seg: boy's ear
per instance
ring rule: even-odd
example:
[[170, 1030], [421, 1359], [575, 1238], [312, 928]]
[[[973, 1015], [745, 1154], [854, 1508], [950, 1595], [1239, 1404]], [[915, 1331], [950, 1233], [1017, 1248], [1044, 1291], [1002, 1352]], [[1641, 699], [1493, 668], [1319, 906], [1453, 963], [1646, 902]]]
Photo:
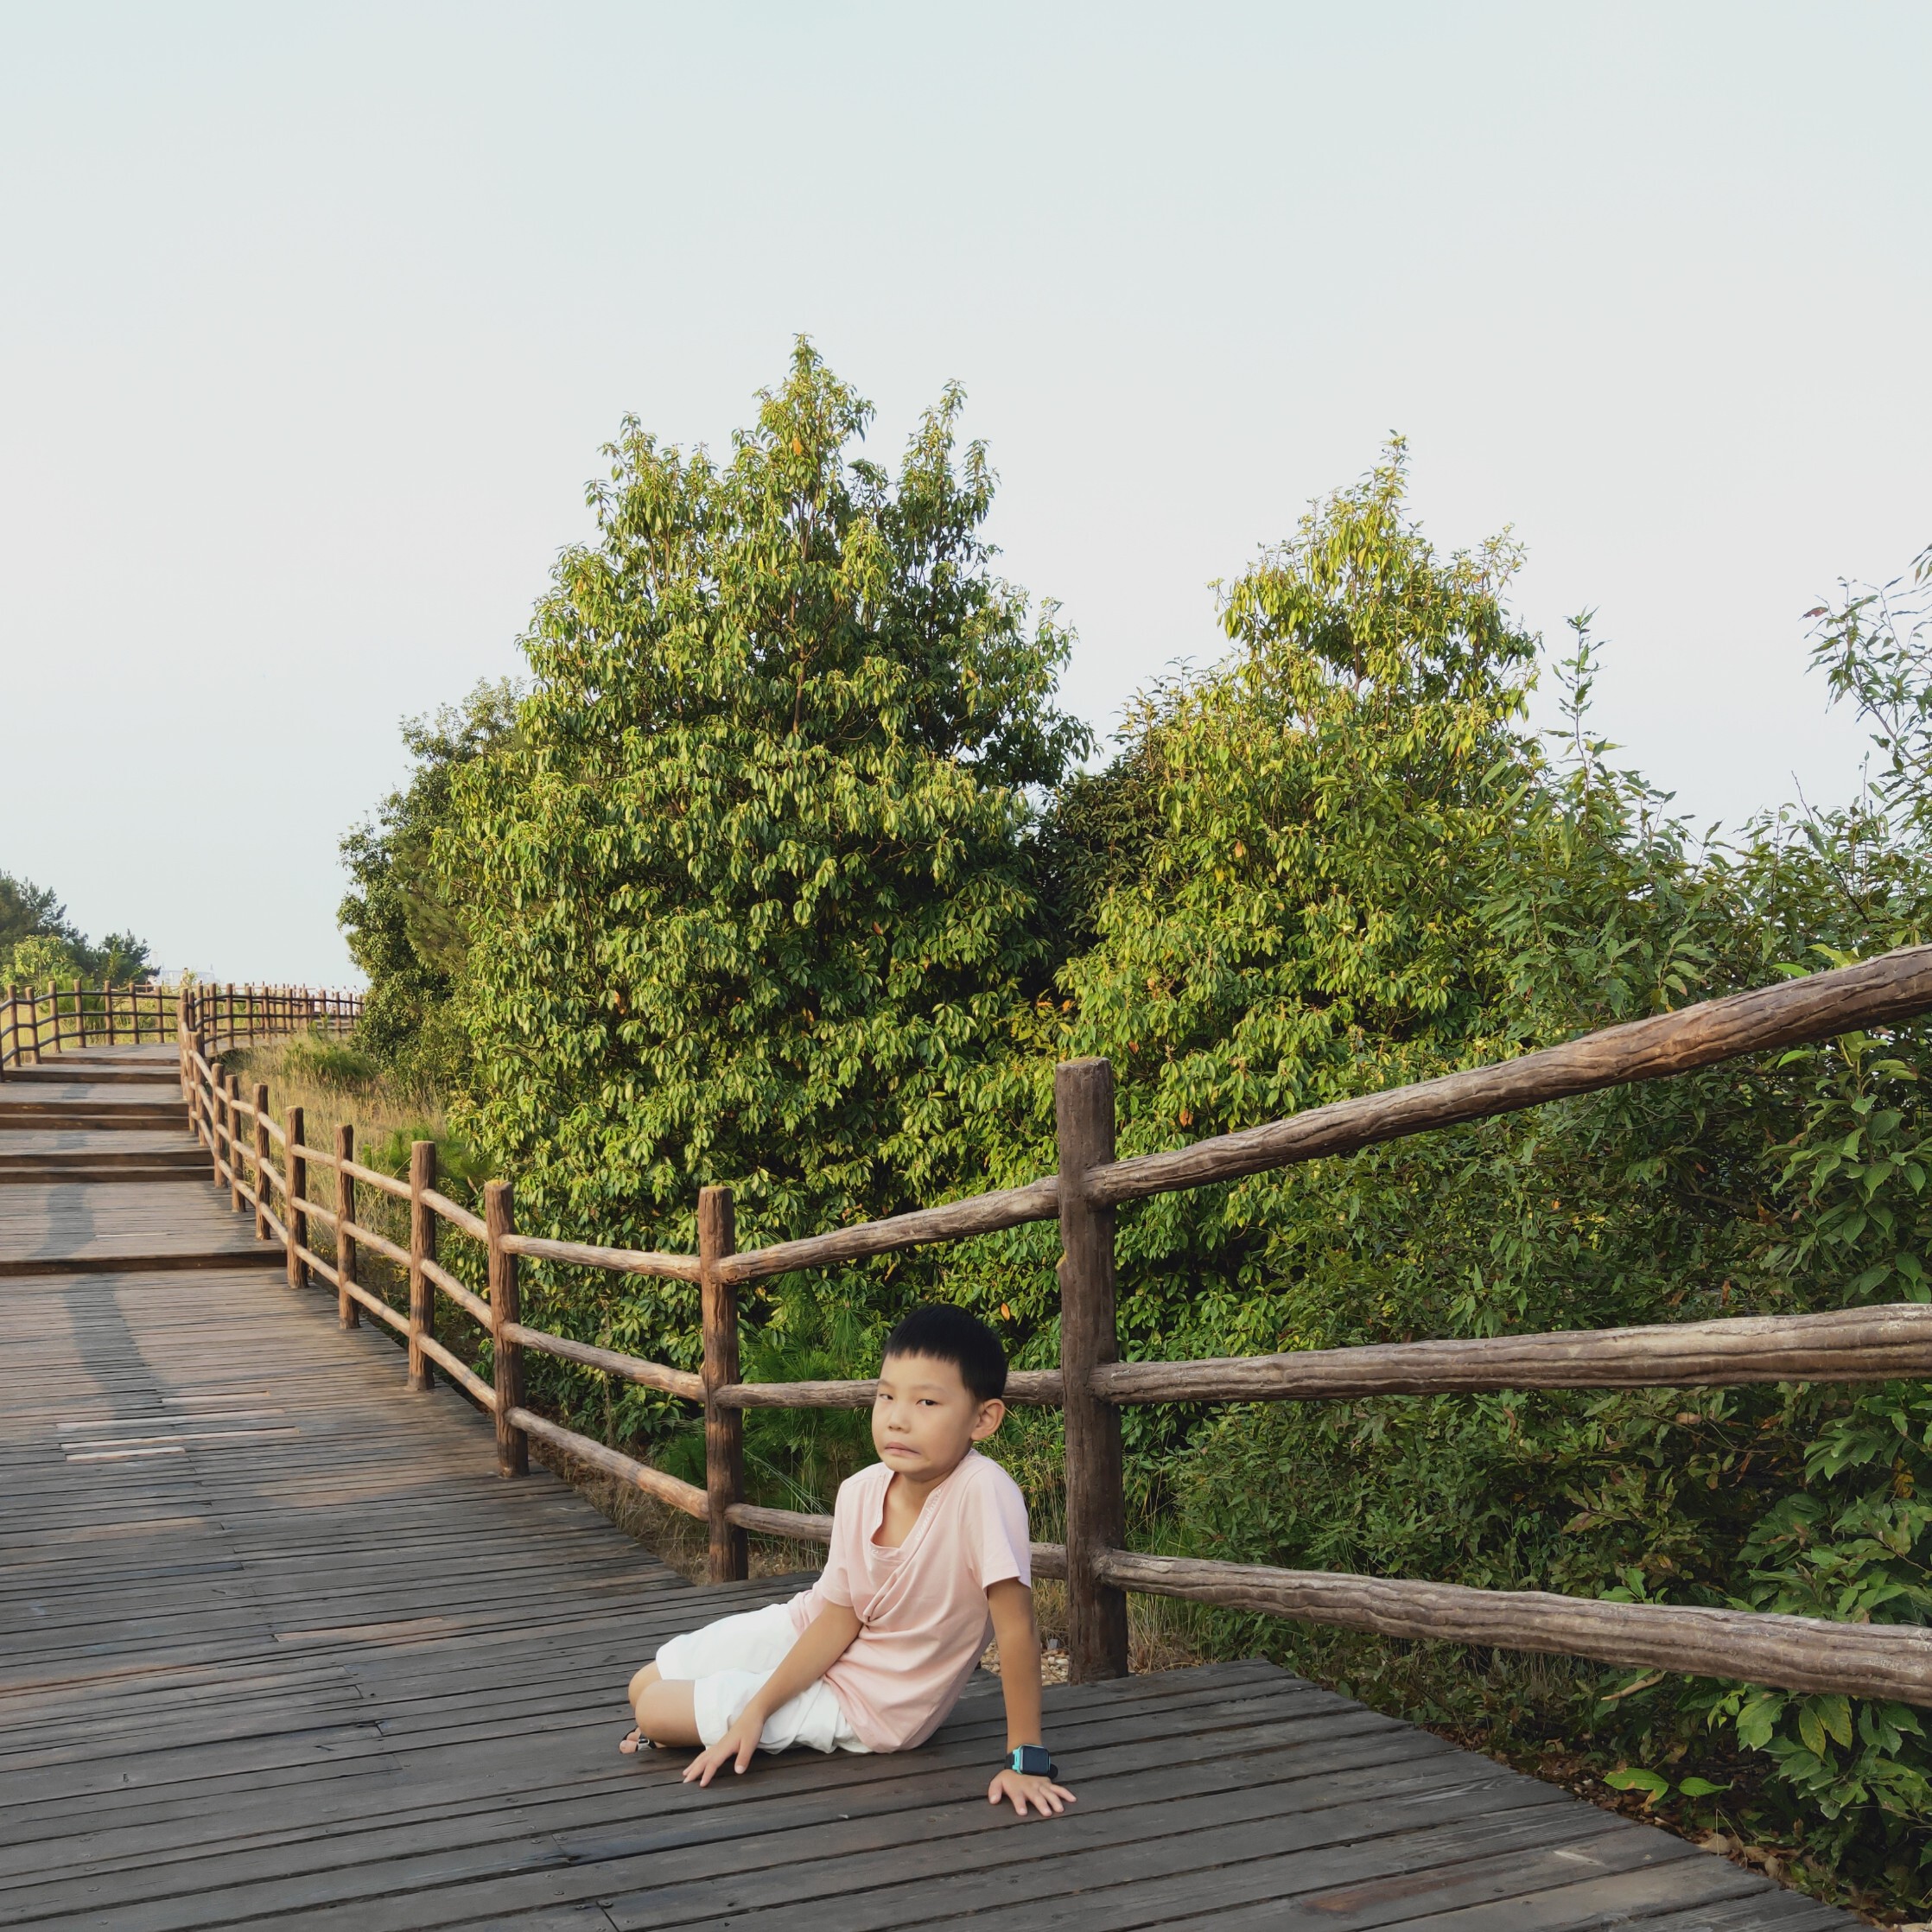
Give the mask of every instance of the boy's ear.
[[995, 1434], [1002, 1424], [1007, 1410], [1003, 1401], [995, 1397], [982, 1404], [976, 1416], [970, 1433], [970, 1439], [976, 1442], [986, 1440]]

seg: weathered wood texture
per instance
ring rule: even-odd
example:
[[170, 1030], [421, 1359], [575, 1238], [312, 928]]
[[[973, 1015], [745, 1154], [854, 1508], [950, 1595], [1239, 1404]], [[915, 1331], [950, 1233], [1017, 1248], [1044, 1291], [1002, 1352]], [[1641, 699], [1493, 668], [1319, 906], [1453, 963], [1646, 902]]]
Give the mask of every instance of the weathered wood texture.
[[[1067, 1932], [1294, 1924], [1518, 1932], [1636, 1922], [1673, 1932], [1837, 1932], [1852, 1922], [1656, 1829], [1629, 1822], [1256, 1662], [1046, 1689], [1045, 1733], [1081, 1801], [1064, 1820], [1022, 1822], [984, 1802], [1005, 1726], [995, 1686], [983, 1678], [920, 1751], [890, 1758], [795, 1752], [701, 1792], [679, 1782], [685, 1753], [619, 1757], [623, 1681], [672, 1633], [791, 1594], [803, 1576], [698, 1590], [651, 1558], [549, 1472], [498, 1481], [488, 1422], [451, 1389], [407, 1395], [399, 1348], [378, 1329], [339, 1327], [330, 1291], [289, 1292], [257, 1270], [231, 1268], [195, 1277], [132, 1272], [19, 1277], [0, 1294], [0, 1344], [11, 1389], [0, 1431], [0, 1922], [93, 1932], [274, 1927], [277, 1932], [610, 1932], [615, 1927], [894, 1932], [905, 1923], [1050, 1923]], [[207, 1230], [250, 1234], [206, 1180], [193, 1188]], [[780, 1535], [810, 1520], [740, 1509], [740, 1518]]]
[[562, 1452], [639, 1490], [701, 1521], [709, 1514], [706, 1490], [639, 1462], [618, 1451], [569, 1430], [523, 1407], [507, 1412], [512, 1425]]
[[1055, 1069], [1055, 1104], [1059, 1160], [1060, 1291], [1060, 1358], [1065, 1438], [1065, 1499], [1070, 1675], [1079, 1683], [1127, 1675], [1128, 1664], [1126, 1595], [1097, 1567], [1099, 1555], [1126, 1542], [1122, 1429], [1119, 1412], [1092, 1393], [1092, 1376], [1117, 1356], [1114, 1211], [1094, 1201], [1093, 1177], [1114, 1160], [1115, 1126], [1112, 1069], [1104, 1059], [1064, 1062]]
[[339, 1297], [338, 1310], [340, 1325], [347, 1329], [359, 1325], [359, 1308], [352, 1290], [358, 1279], [358, 1252], [352, 1230], [355, 1214], [355, 1182], [348, 1172], [353, 1155], [354, 1131], [352, 1124], [344, 1122], [336, 1128], [334, 1166], [336, 1178], [336, 1216], [335, 1227]]
[[[1092, 1184], [1093, 1201], [1105, 1206], [1262, 1172], [1611, 1086], [1664, 1077], [1730, 1058], [1912, 1018], [1932, 1006], [1932, 945], [1900, 950], [1878, 959], [1614, 1027], [1507, 1063], [1344, 1102], [1177, 1150], [1122, 1160]], [[740, 1252], [728, 1264], [728, 1279], [742, 1282], [1055, 1217], [1059, 1211], [1058, 1177], [1045, 1177], [1031, 1184], [814, 1236]]]
[[1803, 1692], [1834, 1693], [1932, 1705], [1932, 1630], [1908, 1624], [1857, 1624], [1698, 1607], [1604, 1602], [1539, 1592], [1491, 1591], [1433, 1583], [1149, 1555], [1113, 1549], [1099, 1557], [1100, 1573], [1119, 1587], [1405, 1638], [1458, 1642], [1585, 1657], [1622, 1667], [1657, 1667], [1686, 1674], [1733, 1677]]
[[[869, 1408], [876, 1398], [877, 1379], [773, 1383], [736, 1383], [720, 1389], [716, 1399], [725, 1406], [740, 1408]], [[1017, 1370], [1009, 1373], [1005, 1397], [1009, 1405], [1051, 1407], [1060, 1405], [1064, 1377], [1058, 1370], [1036, 1371]]]
[[986, 1193], [963, 1201], [908, 1213], [814, 1236], [744, 1251], [727, 1263], [727, 1279], [740, 1283], [805, 1268], [831, 1265], [918, 1245], [971, 1237], [1038, 1220], [1052, 1219], [1058, 1212], [1057, 1181], [1048, 1177], [1022, 1187]]
[[409, 1385], [412, 1391], [424, 1392], [433, 1387], [434, 1378], [429, 1357], [421, 1345], [423, 1337], [435, 1338], [435, 1300], [424, 1263], [435, 1262], [437, 1239], [437, 1218], [424, 1197], [433, 1190], [437, 1171], [436, 1146], [433, 1141], [416, 1141], [411, 1144], [410, 1196], [410, 1242], [409, 1261], [410, 1338]]
[[585, 1243], [520, 1234], [508, 1238], [509, 1251], [519, 1255], [569, 1264], [696, 1282], [700, 1279], [701, 1267], [698, 1256], [601, 1247]]
[[48, 1179], [9, 1186], [0, 1202], [0, 1279], [53, 1271], [87, 1271], [156, 1267], [176, 1270], [208, 1265], [280, 1266], [279, 1252], [254, 1240], [251, 1223], [229, 1216], [224, 1198], [219, 1212], [213, 1208], [207, 1180], [183, 1175], [169, 1181], [126, 1189], [110, 1183]]
[[1096, 1370], [1092, 1386], [1107, 1401], [1116, 1403], [1215, 1400], [1310, 1400], [1513, 1389], [1688, 1387], [1792, 1381], [1866, 1381], [1932, 1376], [1932, 1305], [1900, 1304], [1790, 1317], [1738, 1318], [1619, 1331], [1580, 1331], [1469, 1340], [1443, 1340], [1181, 1362], [1115, 1363]]
[[738, 1382], [740, 1371], [736, 1291], [721, 1270], [735, 1247], [734, 1209], [730, 1190], [709, 1186], [700, 1190], [698, 1209], [701, 1275], [701, 1308], [706, 1463], [709, 1577], [715, 1585], [744, 1578], [748, 1573], [748, 1545], [745, 1531], [731, 1520], [731, 1509], [745, 1501], [742, 1413], [718, 1403], [716, 1390]]
[[528, 1474], [528, 1436], [511, 1418], [525, 1403], [523, 1348], [510, 1331], [520, 1326], [520, 1294], [517, 1258], [505, 1250], [502, 1240], [514, 1230], [514, 1195], [510, 1183], [493, 1181], [486, 1184], [485, 1194], [489, 1300], [487, 1312], [491, 1325], [495, 1429], [499, 1475], [518, 1478]]
[[[655, 1388], [694, 1401], [703, 1402], [706, 1391], [702, 1376], [537, 1330], [518, 1322], [509, 1325], [510, 1339], [524, 1347], [595, 1369], [637, 1385]], [[514, 1261], [518, 1251], [505, 1242], [506, 1258]]]
[[1898, 950], [1872, 961], [1731, 996], [1604, 1030], [1509, 1062], [1333, 1104], [1183, 1148], [1123, 1160], [1092, 1184], [1096, 1199], [1116, 1204], [1163, 1192], [1234, 1179], [1606, 1088], [1673, 1076], [1745, 1054], [1789, 1047], [1857, 1028], [1876, 1027], [1918, 1015], [1932, 1006], [1932, 945]]
[[307, 1198], [307, 1163], [303, 1153], [305, 1128], [304, 1109], [296, 1105], [289, 1109], [286, 1129], [284, 1185], [285, 1197], [285, 1218], [289, 1233], [286, 1275], [289, 1287], [298, 1289], [308, 1286], [307, 1271], [302, 1251], [308, 1247], [308, 1217], [301, 1204]]

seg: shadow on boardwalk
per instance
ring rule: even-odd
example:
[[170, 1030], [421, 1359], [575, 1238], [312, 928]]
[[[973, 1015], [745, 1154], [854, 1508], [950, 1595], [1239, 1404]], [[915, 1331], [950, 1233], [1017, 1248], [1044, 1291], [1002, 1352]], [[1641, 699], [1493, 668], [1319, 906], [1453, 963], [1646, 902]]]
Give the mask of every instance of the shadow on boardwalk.
[[[450, 1391], [408, 1395], [395, 1348], [371, 1331], [340, 1331], [328, 1293], [294, 1294], [266, 1268], [140, 1268], [147, 1202], [175, 1254], [232, 1252], [246, 1236], [206, 1183], [130, 1187], [92, 1175], [0, 1188], [0, 1256], [49, 1256], [66, 1227], [86, 1231], [76, 1272], [0, 1279], [0, 1335], [10, 1394], [0, 1422], [0, 1923], [137, 1929], [781, 1926], [792, 1932], [967, 1919], [1035, 1928], [1351, 1928], [1424, 1922], [1438, 1932], [1526, 1932], [1635, 1922], [1667, 1932], [1821, 1931], [1853, 1923], [1655, 1829], [1630, 1823], [1257, 1662], [1047, 1691], [1049, 1736], [1081, 1802], [1065, 1820], [1020, 1821], [983, 1802], [1004, 1730], [995, 1686], [982, 1681], [930, 1745], [906, 1757], [772, 1759], [702, 1794], [677, 1782], [682, 1758], [620, 1759], [623, 1681], [671, 1632], [787, 1593], [800, 1579], [700, 1590], [643, 1552], [551, 1475], [499, 1481], [487, 1422]], [[48, 1124], [10, 1128], [0, 1101], [0, 1164], [47, 1141]]]

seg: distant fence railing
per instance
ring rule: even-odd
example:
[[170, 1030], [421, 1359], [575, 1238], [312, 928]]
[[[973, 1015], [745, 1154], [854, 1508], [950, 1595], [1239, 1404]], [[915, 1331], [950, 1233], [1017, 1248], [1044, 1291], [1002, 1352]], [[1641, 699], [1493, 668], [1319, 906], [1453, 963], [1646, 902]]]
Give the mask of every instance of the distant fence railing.
[[[76, 979], [66, 987], [8, 984], [0, 998], [0, 1080], [12, 1069], [44, 1064], [48, 1057], [101, 1045], [175, 1042], [182, 988], [152, 981], [88, 986]], [[263, 986], [213, 985], [189, 987], [187, 996], [226, 1038], [254, 1039], [321, 1025], [339, 1029], [353, 1023], [360, 1012], [360, 995], [340, 990]]]
[[[1133, 1402], [1317, 1400], [1495, 1389], [1666, 1388], [1801, 1381], [1872, 1381], [1932, 1375], [1932, 1306], [1912, 1304], [1629, 1329], [1408, 1343], [1191, 1362], [1120, 1362], [1115, 1303], [1115, 1214], [1119, 1206], [1595, 1091], [1909, 1020], [1932, 1009], [1932, 946], [1918, 948], [1607, 1029], [1513, 1060], [1344, 1102], [1172, 1151], [1115, 1160], [1113, 1071], [1103, 1059], [1066, 1061], [1056, 1070], [1058, 1170], [1028, 1185], [740, 1252], [729, 1189], [700, 1190], [696, 1255], [613, 1249], [518, 1233], [510, 1182], [488, 1182], [480, 1217], [437, 1192], [435, 1143], [415, 1142], [407, 1182], [357, 1163], [348, 1127], [329, 1151], [304, 1145], [301, 1109], [276, 1124], [261, 1084], [249, 1101], [220, 1067], [214, 1017], [197, 988], [181, 1014], [183, 1086], [217, 1180], [255, 1208], [257, 1232], [283, 1244], [292, 1287], [315, 1274], [334, 1284], [346, 1325], [365, 1308], [406, 1339], [410, 1387], [428, 1389], [438, 1368], [493, 1416], [500, 1473], [524, 1475], [532, 1435], [708, 1523], [710, 1576], [722, 1582], [747, 1574], [747, 1533], [827, 1541], [831, 1519], [746, 1501], [741, 1412], [753, 1407], [869, 1407], [874, 1382], [757, 1383], [740, 1380], [737, 1288], [761, 1279], [1053, 1218], [1060, 1226], [1060, 1366], [1012, 1376], [1008, 1400], [1065, 1409], [1066, 1544], [1033, 1546], [1035, 1572], [1066, 1580], [1071, 1675], [1077, 1681], [1122, 1675], [1128, 1668], [1127, 1592], [1140, 1592], [1376, 1633], [1576, 1656], [1608, 1664], [1731, 1677], [1782, 1688], [1932, 1703], [1932, 1630], [1696, 1606], [1624, 1603], [1134, 1553], [1126, 1548], [1121, 1409]], [[695, 1283], [701, 1288], [702, 1372], [694, 1373], [540, 1331], [522, 1322], [518, 1270], [523, 1258]], [[525, 1351], [582, 1364], [702, 1407], [708, 1480], [702, 1489], [560, 1426], [526, 1406]], [[479, 1325], [492, 1343], [493, 1381], [486, 1382], [437, 1338], [439, 1295]], [[467, 1288], [436, 1258], [442, 1226], [486, 1249], [486, 1293]], [[409, 1209], [407, 1249], [356, 1219], [358, 1188], [377, 1189]], [[407, 1316], [357, 1281], [363, 1247], [408, 1271]], [[334, 1207], [309, 1197], [311, 1163], [334, 1172]], [[334, 1230], [334, 1265], [310, 1247], [311, 1218]]]

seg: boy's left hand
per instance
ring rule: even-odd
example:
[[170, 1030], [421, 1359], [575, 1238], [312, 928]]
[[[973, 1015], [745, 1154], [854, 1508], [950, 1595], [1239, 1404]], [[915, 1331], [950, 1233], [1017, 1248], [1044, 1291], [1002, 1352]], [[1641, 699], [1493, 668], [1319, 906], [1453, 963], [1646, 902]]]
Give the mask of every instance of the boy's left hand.
[[1065, 1804], [1077, 1802], [1074, 1793], [1044, 1776], [1024, 1774], [1005, 1767], [993, 1779], [988, 1790], [988, 1802], [996, 1806], [1009, 1798], [1020, 1817], [1028, 1816], [1029, 1805], [1040, 1815], [1062, 1813]]
[[758, 1750], [765, 1720], [762, 1713], [748, 1708], [723, 1736], [689, 1764], [683, 1774], [683, 1783], [696, 1782], [704, 1788], [726, 1762], [734, 1760], [734, 1770], [740, 1775], [747, 1769]]

